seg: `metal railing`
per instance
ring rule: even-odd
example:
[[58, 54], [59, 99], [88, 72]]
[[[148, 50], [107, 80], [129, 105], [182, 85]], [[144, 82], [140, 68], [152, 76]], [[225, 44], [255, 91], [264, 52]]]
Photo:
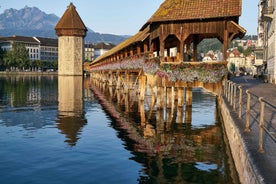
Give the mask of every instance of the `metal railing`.
[[275, 144], [276, 142], [275, 136], [276, 132], [276, 123], [273, 124], [273, 119], [275, 122], [276, 116], [276, 107], [267, 101], [263, 97], [259, 97], [251, 92], [250, 90], [245, 90], [239, 85], [231, 81], [227, 80], [224, 85], [223, 92], [224, 96], [232, 107], [234, 112], [236, 112], [238, 116], [244, 123], [244, 131], [249, 133], [254, 126], [258, 125], [259, 136], [258, 141], [259, 141], [258, 148], [258, 152], [264, 153], [264, 136], [268, 136], [272, 139]]

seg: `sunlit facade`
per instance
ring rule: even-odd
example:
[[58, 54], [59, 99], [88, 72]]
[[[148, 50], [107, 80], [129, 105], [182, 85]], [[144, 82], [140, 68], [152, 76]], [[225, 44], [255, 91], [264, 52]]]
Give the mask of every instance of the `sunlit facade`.
[[19, 36], [13, 35], [15, 36], [7, 37], [1, 37], [0, 40], [0, 45], [2, 49], [8, 51], [12, 49], [12, 45], [14, 42], [21, 43], [25, 46], [28, 51], [29, 55], [29, 59], [32, 61], [40, 60], [43, 61], [57, 61], [58, 59], [58, 44], [57, 39], [50, 38], [34, 37]]
[[267, 68], [268, 82], [276, 84], [276, 62], [275, 64], [276, 56], [276, 45], [275, 20], [276, 20], [275, 13], [276, 4], [275, 0], [260, 0], [259, 5], [258, 29], [258, 33], [259, 47], [263, 48], [263, 52], [264, 62], [265, 63], [267, 64]]

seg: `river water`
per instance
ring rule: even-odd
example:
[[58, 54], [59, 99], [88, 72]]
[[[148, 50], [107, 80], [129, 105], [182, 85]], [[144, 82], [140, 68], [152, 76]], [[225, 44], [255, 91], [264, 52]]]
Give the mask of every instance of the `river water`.
[[0, 76], [0, 184], [17, 184], [44, 183], [59, 184], [118, 183], [122, 184], [141, 183], [228, 183], [238, 183], [236, 173], [226, 148], [220, 120], [217, 109], [215, 96], [200, 89], [193, 89], [193, 101], [190, 118], [185, 120], [185, 109], [177, 109], [157, 110], [152, 103], [152, 99], [146, 99], [144, 106], [130, 96], [121, 96], [114, 91], [104, 90], [94, 85], [89, 78], [46, 76]]

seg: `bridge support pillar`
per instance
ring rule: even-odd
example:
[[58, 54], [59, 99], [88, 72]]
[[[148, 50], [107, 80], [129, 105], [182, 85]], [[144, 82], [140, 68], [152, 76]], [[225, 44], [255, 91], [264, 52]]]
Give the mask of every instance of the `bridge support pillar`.
[[173, 88], [172, 87], [168, 87], [167, 89], [166, 87], [166, 108], [172, 109], [170, 108], [172, 108], [173, 98], [173, 91], [172, 93]]
[[121, 86], [120, 72], [117, 72], [116, 75], [117, 79], [116, 90], [120, 90]]
[[188, 124], [192, 123], [192, 106], [186, 106], [185, 113], [185, 123], [189, 123]]
[[157, 104], [157, 109], [163, 109], [164, 107], [164, 87], [162, 86], [158, 86], [157, 89], [157, 100], [156, 104], [157, 102], [156, 106]]
[[171, 128], [171, 126], [173, 119], [173, 111], [174, 113], [173, 109], [169, 108], [167, 109], [166, 110], [166, 129], [168, 132]]
[[112, 101], [113, 93], [113, 89], [112, 85], [109, 85], [108, 89], [109, 87], [109, 95]]
[[127, 93], [123, 94], [126, 96], [124, 97], [125, 103], [125, 111], [126, 113], [130, 112], [130, 104], [129, 99], [130, 101], [129, 94]]
[[139, 78], [139, 87], [140, 91], [139, 100], [144, 100], [145, 98], [146, 84], [146, 76], [145, 75], [141, 75]]
[[156, 123], [156, 127], [157, 133], [162, 132], [163, 132], [165, 127], [164, 116], [164, 109], [160, 109], [156, 111], [156, 121], [157, 119]]
[[182, 87], [178, 87], [177, 94], [178, 107], [183, 107], [184, 105], [184, 88]]
[[193, 96], [192, 91], [192, 87], [186, 87], [186, 106], [192, 106], [192, 98]]
[[123, 78], [124, 78], [123, 82], [122, 80], [124, 89], [124, 94], [127, 94], [129, 91], [129, 76], [127, 71], [125, 71], [124, 74]]
[[192, 100], [193, 98], [192, 87], [186, 87], [186, 102], [185, 117], [185, 123], [191, 123], [192, 121]]
[[183, 106], [179, 107], [177, 109], [177, 121], [175, 122], [179, 123], [182, 123], [183, 121], [184, 115], [184, 111]]
[[144, 126], [146, 125], [146, 117], [145, 112], [144, 101], [139, 100], [138, 103], [138, 109], [140, 113], [140, 117], [141, 125]]

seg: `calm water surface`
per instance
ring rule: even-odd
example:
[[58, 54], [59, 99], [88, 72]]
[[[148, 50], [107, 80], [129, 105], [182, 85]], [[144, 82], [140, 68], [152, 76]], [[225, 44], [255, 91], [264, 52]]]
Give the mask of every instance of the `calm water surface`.
[[[230, 161], [226, 153], [219, 119], [216, 111], [216, 97], [199, 89], [193, 91], [193, 101], [192, 118], [185, 120], [186, 109], [183, 113], [180, 109], [161, 111], [151, 108], [151, 100], [146, 100], [142, 108], [137, 101], [130, 97], [123, 97], [113, 92], [101, 90], [88, 79], [50, 76], [40, 77], [0, 76], [0, 184], [12, 183], [16, 184], [45, 183], [57, 184], [98, 183], [190, 183], [236, 183], [235, 171], [231, 166]], [[184, 121], [179, 123], [179, 116]]]

